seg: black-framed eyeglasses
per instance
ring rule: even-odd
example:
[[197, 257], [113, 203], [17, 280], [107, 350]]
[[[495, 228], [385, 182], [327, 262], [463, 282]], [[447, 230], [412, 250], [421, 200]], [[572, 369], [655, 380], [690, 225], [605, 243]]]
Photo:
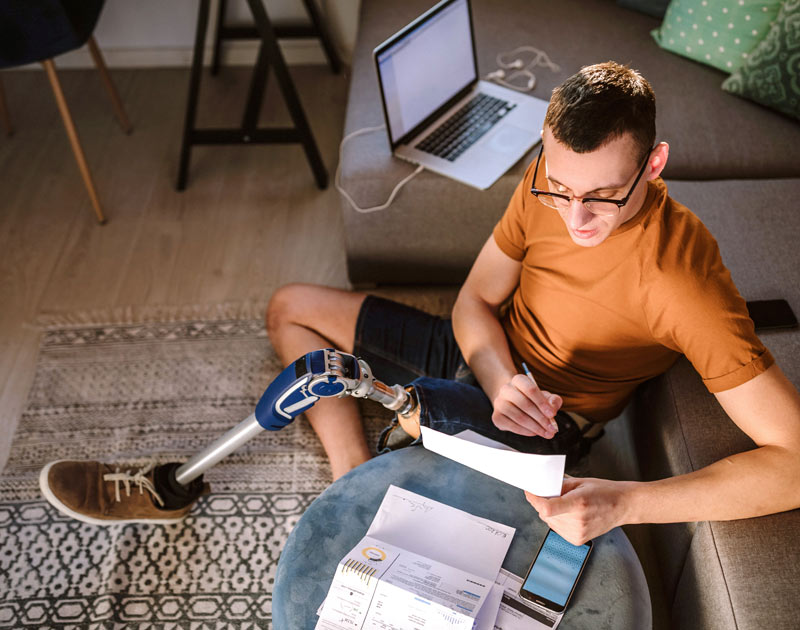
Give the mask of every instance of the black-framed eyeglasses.
[[[611, 199], [586, 197], [582, 198], [538, 189], [532, 186], [531, 191], [543, 205], [556, 209], [568, 209], [573, 199], [579, 200], [590, 213], [601, 216], [613, 216], [619, 213], [621, 208], [627, 204], [636, 186], [644, 173], [652, 148], [644, 161], [630, 189], [623, 199]], [[533, 179], [535, 185], [543, 149], [542, 144], [538, 155]]]

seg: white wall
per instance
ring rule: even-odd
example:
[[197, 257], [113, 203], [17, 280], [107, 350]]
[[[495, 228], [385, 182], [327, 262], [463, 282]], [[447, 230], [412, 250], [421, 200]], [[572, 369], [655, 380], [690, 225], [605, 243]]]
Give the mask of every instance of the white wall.
[[[112, 67], [190, 66], [199, 2], [195, 0], [107, 0], [94, 34], [108, 65]], [[350, 60], [356, 36], [360, 0], [316, 0], [340, 55], [346, 61]], [[325, 63], [325, 58], [317, 39], [281, 40], [281, 46], [288, 64]], [[307, 21], [305, 9], [300, 0], [264, 0], [270, 19], [275, 23], [290, 21]], [[224, 63], [231, 65], [251, 64], [255, 58], [258, 42], [246, 40], [230, 40], [224, 43]], [[228, 0], [226, 23], [252, 23], [252, 17], [245, 0]], [[92, 63], [87, 50], [83, 48], [57, 58], [58, 67], [90, 67]], [[218, 7], [212, 0], [206, 49], [206, 63], [210, 58], [211, 43]]]

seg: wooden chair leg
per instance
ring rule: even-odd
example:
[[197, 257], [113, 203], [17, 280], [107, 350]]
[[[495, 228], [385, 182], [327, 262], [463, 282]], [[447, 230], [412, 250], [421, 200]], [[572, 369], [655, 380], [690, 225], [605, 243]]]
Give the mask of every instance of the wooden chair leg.
[[130, 133], [132, 128], [126, 113], [121, 99], [110, 76], [99, 48], [93, 36], [89, 36], [88, 45], [90, 53], [103, 81], [105, 87], [110, 97], [115, 114], [121, 127], [126, 134]]
[[99, 223], [104, 224], [106, 220], [103, 214], [92, 178], [70, 113], [60, 85], [53, 60], [49, 59], [42, 62], [51, 84], [59, 110], [61, 114], [73, 151]]
[[7, 107], [2, 81], [0, 78], [0, 119], [8, 137], [13, 134], [13, 128], [11, 122], [9, 111]]

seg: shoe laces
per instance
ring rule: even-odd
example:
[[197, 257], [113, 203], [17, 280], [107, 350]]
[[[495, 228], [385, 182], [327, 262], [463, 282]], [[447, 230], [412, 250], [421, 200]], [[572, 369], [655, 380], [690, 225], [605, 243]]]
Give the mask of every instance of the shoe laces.
[[115, 485], [115, 497], [117, 502], [121, 502], [120, 485], [124, 485], [127, 497], [131, 495], [131, 484], [137, 484], [139, 491], [139, 495], [144, 494], [145, 490], [149, 492], [162, 508], [165, 505], [152, 482], [146, 475], [152, 470], [155, 464], [152, 463], [136, 472], [130, 471], [123, 472], [118, 469], [113, 473], [108, 473], [103, 476], [105, 481], [113, 481]]

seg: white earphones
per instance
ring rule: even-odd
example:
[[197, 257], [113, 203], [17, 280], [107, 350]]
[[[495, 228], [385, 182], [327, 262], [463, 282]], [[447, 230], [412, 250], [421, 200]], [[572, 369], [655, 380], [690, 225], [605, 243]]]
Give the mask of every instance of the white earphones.
[[[556, 72], [560, 70], [559, 66], [553, 63], [545, 52], [531, 46], [522, 46], [506, 53], [499, 53], [495, 59], [500, 68], [491, 72], [486, 76], [486, 80], [492, 80], [503, 86], [519, 91], [529, 91], [535, 88], [536, 82], [536, 77], [531, 70], [537, 66], [548, 67], [551, 71]], [[521, 57], [513, 58], [521, 53], [533, 53], [534, 57], [526, 64]], [[527, 81], [523, 85], [518, 82], [518, 77], [527, 77]], [[505, 70], [514, 70], [507, 74]], [[513, 57], [510, 61], [504, 60]]]
[[[523, 91], [530, 91], [536, 86], [536, 77], [529, 71], [525, 69], [518, 70], [509, 74], [508, 77], [503, 69], [498, 69], [488, 74], [486, 78], [489, 80], [493, 80], [498, 83], [516, 90]], [[509, 83], [519, 76], [528, 76], [528, 81], [524, 87], [520, 85]], [[507, 77], [508, 81], [505, 80]]]

